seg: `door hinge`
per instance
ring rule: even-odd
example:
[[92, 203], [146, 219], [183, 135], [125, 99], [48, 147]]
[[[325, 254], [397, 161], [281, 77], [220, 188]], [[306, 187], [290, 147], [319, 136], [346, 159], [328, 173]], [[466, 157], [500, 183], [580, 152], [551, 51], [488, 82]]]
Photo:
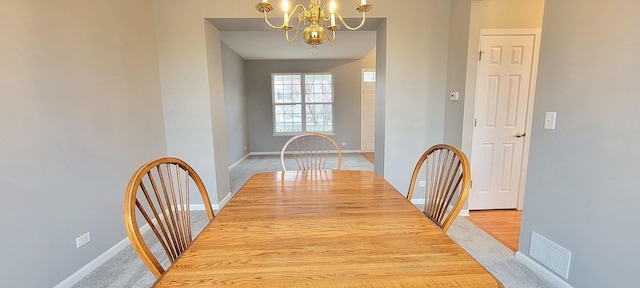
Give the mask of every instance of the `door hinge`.
[[470, 187], [471, 189], [473, 185], [473, 181], [471, 179], [470, 183]]
[[477, 127], [477, 118], [474, 118], [474, 127]]
[[479, 61], [483, 60], [482, 59], [482, 54], [487, 52], [480, 50], [479, 53]]

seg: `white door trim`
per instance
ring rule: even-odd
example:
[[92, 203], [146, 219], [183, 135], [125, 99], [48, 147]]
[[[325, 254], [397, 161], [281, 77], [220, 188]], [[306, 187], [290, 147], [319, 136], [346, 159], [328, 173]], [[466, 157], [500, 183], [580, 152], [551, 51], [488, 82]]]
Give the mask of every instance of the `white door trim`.
[[[365, 89], [364, 72], [376, 72], [376, 69], [372, 68], [368, 68], [366, 69], [362, 69], [361, 74], [361, 118], [360, 116], [361, 124], [361, 139], [360, 146], [361, 146], [360, 150], [363, 152], [372, 152], [376, 149], [363, 149], [368, 147], [363, 146], [365, 135], [365, 129], [366, 123], [364, 122], [365, 118], [366, 101], [365, 100]], [[374, 125], [374, 129], [373, 133], [375, 134], [375, 106], [374, 109], [374, 118], [373, 123], [368, 123]], [[375, 137], [374, 135], [373, 141], [375, 146]]]
[[481, 29], [476, 43], [469, 43], [469, 56], [467, 68], [467, 78], [466, 93], [464, 105], [463, 135], [462, 144], [463, 150], [470, 159], [471, 150], [473, 139], [473, 127], [475, 115], [475, 101], [477, 80], [479, 44], [481, 37], [494, 35], [498, 36], [519, 35], [529, 35], [534, 36], [534, 46], [531, 77], [530, 81], [529, 98], [527, 108], [527, 112], [525, 130], [527, 134], [524, 140], [522, 166], [520, 178], [518, 201], [517, 210], [523, 209], [530, 144], [531, 131], [535, 96], [540, 47], [541, 29]]

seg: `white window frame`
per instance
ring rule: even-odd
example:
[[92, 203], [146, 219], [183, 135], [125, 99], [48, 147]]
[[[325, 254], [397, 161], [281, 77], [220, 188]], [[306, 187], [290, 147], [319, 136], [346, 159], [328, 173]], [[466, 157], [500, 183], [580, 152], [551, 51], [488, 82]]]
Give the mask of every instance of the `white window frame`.
[[[326, 72], [322, 72], [320, 73], [272, 73], [271, 78], [272, 90], [272, 126], [273, 136], [289, 136], [307, 132], [315, 132], [330, 135], [335, 135], [335, 116], [334, 112], [335, 96], [335, 84], [333, 74]], [[275, 77], [280, 75], [296, 75], [300, 76], [301, 82], [300, 86], [301, 96], [301, 102], [280, 103], [276, 103], [276, 89], [274, 81]], [[301, 131], [297, 132], [276, 132], [277, 123], [276, 122], [276, 106], [281, 105], [290, 105], [293, 104], [297, 104], [301, 105]], [[325, 76], [327, 75], [331, 76], [331, 102], [307, 102], [306, 91], [306, 82], [305, 78], [310, 75], [318, 75]], [[312, 104], [327, 104], [331, 105], [331, 131], [307, 131], [307, 123], [306, 118], [307, 112], [306, 105], [310, 105]]]

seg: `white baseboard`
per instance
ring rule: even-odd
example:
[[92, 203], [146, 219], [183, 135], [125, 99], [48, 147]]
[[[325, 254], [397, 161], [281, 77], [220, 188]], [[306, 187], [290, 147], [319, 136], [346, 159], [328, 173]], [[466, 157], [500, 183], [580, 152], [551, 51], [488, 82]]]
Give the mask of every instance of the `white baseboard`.
[[519, 251], [515, 255], [515, 259], [533, 271], [537, 275], [547, 281], [555, 287], [564, 288], [574, 288], [566, 282], [561, 278], [555, 274], [551, 272], [538, 263]]
[[[221, 210], [230, 200], [233, 194], [229, 193], [219, 202], [221, 203], [217, 204], [212, 204], [212, 209], [217, 212]], [[204, 211], [205, 209], [204, 204], [191, 204], [190, 206], [190, 210], [193, 211]]]
[[[130, 246], [131, 243], [128, 237], [119, 242], [115, 245], [84, 266], [61, 282], [57, 284], [54, 288], [70, 288], [107, 261], [126, 248]], [[230, 200], [232, 198], [232, 194], [228, 193], [219, 204], [213, 204], [212, 207], [215, 211], [220, 211]], [[205, 209], [203, 204], [192, 204], [189, 208], [193, 211], [204, 211]], [[151, 229], [148, 223], [139, 228], [142, 235]]]
[[425, 201], [425, 199], [419, 199], [413, 198], [412, 200], [411, 198], [411, 203], [415, 205], [424, 205]]
[[256, 156], [275, 155], [279, 155], [281, 153], [279, 152], [250, 152], [249, 155]]
[[[70, 288], [107, 261], [126, 248], [130, 246], [131, 243], [128, 237], [119, 242], [115, 245], [84, 266], [61, 282], [57, 284], [54, 288]], [[149, 225], [150, 224], [146, 224], [140, 228], [141, 233], [145, 233], [151, 229]]]
[[103, 253], [83, 267], [77, 271], [55, 286], [53, 288], [66, 288], [71, 287], [77, 283], [100, 266], [113, 257], [118, 253], [131, 244], [128, 238], [125, 238], [114, 246]]
[[219, 211], [226, 206], [227, 203], [231, 200], [233, 195], [232, 194], [230, 191], [221, 201], [218, 202], [220, 203], [213, 206], [218, 206], [217, 212], [218, 211]]
[[[281, 152], [277, 151], [279, 152], [251, 152], [247, 155], [257, 156], [276, 155], [280, 155]], [[361, 151], [359, 150], [342, 150], [340, 151], [344, 154], [353, 153], [361, 153]]]
[[247, 154], [237, 161], [231, 165], [230, 165], [228, 169], [230, 170], [235, 167], [242, 161], [244, 160], [252, 154], [250, 153]]

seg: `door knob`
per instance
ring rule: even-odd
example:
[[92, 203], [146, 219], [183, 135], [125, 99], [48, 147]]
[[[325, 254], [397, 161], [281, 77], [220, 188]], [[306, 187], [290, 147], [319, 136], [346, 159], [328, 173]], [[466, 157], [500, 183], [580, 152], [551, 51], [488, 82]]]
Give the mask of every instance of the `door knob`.
[[520, 138], [526, 136], [526, 133], [524, 132], [517, 132], [515, 135], [515, 137]]

